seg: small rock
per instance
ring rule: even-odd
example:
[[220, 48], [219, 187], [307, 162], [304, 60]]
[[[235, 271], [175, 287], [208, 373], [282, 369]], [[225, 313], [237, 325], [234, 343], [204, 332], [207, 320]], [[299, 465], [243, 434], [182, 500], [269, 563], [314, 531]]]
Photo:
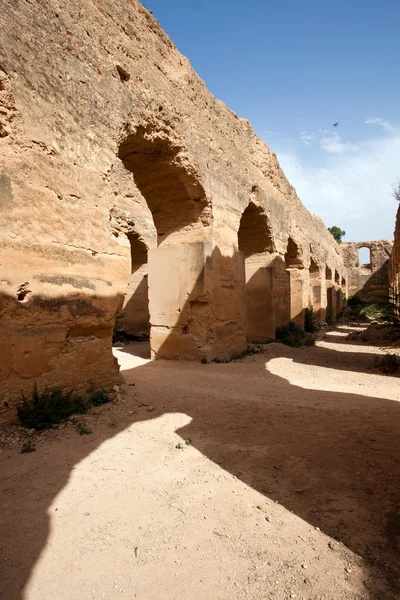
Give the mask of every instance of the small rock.
[[155, 406], [151, 405], [147, 407], [147, 411], [150, 412], [154, 411], [154, 407]]
[[315, 528], [316, 531], [320, 531], [320, 529], [317, 525]]
[[114, 385], [113, 388], [114, 391], [118, 393], [120, 391], [120, 387], [118, 385]]

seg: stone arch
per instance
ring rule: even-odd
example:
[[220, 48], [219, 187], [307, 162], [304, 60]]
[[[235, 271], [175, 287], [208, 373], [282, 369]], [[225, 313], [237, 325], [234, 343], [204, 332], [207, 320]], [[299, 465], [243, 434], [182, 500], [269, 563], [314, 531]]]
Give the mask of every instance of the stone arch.
[[321, 276], [321, 270], [319, 266], [316, 261], [312, 258], [311, 258], [309, 271], [311, 280], [319, 280]]
[[287, 248], [285, 255], [285, 261], [287, 269], [303, 269], [304, 267], [301, 250], [297, 243], [289, 236]]
[[275, 328], [272, 290], [273, 286], [273, 269], [269, 265], [274, 248], [271, 229], [268, 217], [263, 206], [251, 200], [242, 214], [238, 232], [238, 244], [239, 252], [243, 252], [245, 259], [246, 298], [247, 320], [247, 340], [252, 341], [261, 341], [273, 336]]
[[305, 275], [303, 259], [303, 253], [299, 245], [289, 236], [287, 248], [285, 255], [285, 263], [287, 274], [289, 305], [289, 315], [290, 319], [296, 322], [299, 326], [304, 327], [304, 309], [309, 303], [309, 294], [308, 283], [305, 279]]
[[332, 281], [332, 271], [328, 265], [327, 264], [325, 271], [325, 275], [327, 283]]
[[238, 232], [238, 243], [239, 251], [243, 252], [246, 258], [259, 254], [270, 253], [274, 252], [274, 246], [270, 224], [264, 208], [254, 202], [250, 202], [242, 214]]
[[340, 285], [340, 276], [338, 271], [336, 269], [335, 272], [335, 277], [334, 275], [335, 283], [338, 285]]
[[151, 242], [154, 244], [154, 237], [148, 234], [146, 240], [140, 232], [144, 228], [144, 224], [139, 225], [134, 217], [130, 212], [115, 208], [110, 211], [110, 221], [113, 235], [120, 240], [120, 244], [125, 247], [129, 244], [130, 262], [130, 274], [127, 280], [127, 286], [121, 309], [117, 312], [114, 333], [114, 340], [118, 342], [121, 338], [138, 339], [148, 339], [150, 330], [150, 322], [148, 288], [148, 252]]
[[187, 241], [197, 241], [205, 238], [200, 230], [212, 224], [211, 203], [207, 198], [198, 173], [193, 165], [188, 161], [183, 148], [175, 143], [166, 135], [159, 132], [155, 132], [150, 128], [139, 127], [136, 132], [128, 135], [119, 146], [118, 155], [127, 170], [132, 173], [136, 185], [145, 199], [152, 214], [157, 232], [159, 244], [168, 238], [174, 237], [177, 244]]
[[315, 312], [318, 317], [322, 317], [322, 299], [321, 276], [321, 269], [317, 262], [311, 257], [310, 262], [309, 272], [310, 282], [310, 303]]

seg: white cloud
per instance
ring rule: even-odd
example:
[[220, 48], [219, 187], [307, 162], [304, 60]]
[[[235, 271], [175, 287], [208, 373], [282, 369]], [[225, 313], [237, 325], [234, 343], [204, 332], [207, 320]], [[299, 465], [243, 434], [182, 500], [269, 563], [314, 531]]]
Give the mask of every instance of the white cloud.
[[[311, 212], [320, 216], [327, 226], [338, 225], [348, 233], [344, 239], [357, 241], [392, 238], [395, 222], [395, 216], [398, 205], [391, 195], [392, 185], [400, 175], [400, 167], [398, 159], [400, 155], [400, 130], [393, 127], [389, 136], [386, 129], [384, 135], [357, 143], [358, 152], [349, 153], [348, 147], [343, 151], [340, 144], [348, 145], [339, 139], [331, 143], [328, 155], [323, 155], [323, 164], [311, 165], [302, 160], [301, 155], [290, 152], [277, 152], [279, 161], [286, 175], [296, 190], [302, 202]], [[336, 152], [331, 150], [335, 143], [339, 145]]]
[[312, 144], [312, 143], [315, 139], [315, 134], [313, 133], [308, 133], [307, 131], [303, 131], [300, 136], [300, 138], [303, 142], [304, 144], [308, 146]]
[[370, 117], [365, 120], [366, 125], [367, 124], [376, 124], [382, 126], [384, 130], [390, 133], [394, 133], [396, 131], [394, 127], [389, 123], [378, 117], [376, 118], [372, 118]]
[[359, 146], [352, 144], [349, 142], [342, 142], [340, 134], [335, 133], [327, 137], [320, 138], [320, 145], [321, 149], [333, 154], [343, 154], [347, 152], [356, 152], [359, 150]]

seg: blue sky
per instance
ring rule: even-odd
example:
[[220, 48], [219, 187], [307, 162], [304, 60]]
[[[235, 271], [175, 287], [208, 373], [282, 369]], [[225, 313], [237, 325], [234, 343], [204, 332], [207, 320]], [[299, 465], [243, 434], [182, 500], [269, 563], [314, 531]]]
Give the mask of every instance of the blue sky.
[[[249, 119], [257, 133], [278, 156], [280, 163], [303, 203], [310, 211], [321, 216], [328, 227], [335, 224], [347, 231], [345, 241], [392, 238], [397, 205], [391, 194], [391, 186], [400, 175], [400, 1], [338, 0], [334, 3], [322, 0], [247, 0], [145, 0], [145, 3], [215, 96], [223, 101], [241, 117]], [[337, 120], [338, 129], [331, 127]]]

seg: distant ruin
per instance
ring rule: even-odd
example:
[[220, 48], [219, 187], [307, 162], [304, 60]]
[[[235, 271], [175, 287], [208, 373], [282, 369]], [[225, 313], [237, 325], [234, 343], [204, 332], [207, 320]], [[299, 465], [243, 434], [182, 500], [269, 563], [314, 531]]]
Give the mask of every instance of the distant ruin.
[[[393, 247], [393, 241], [385, 240], [378, 241], [356, 242], [342, 243], [342, 250], [345, 264], [348, 274], [348, 292], [349, 296], [356, 296], [365, 302], [388, 303], [390, 299], [390, 260]], [[363, 248], [369, 249], [369, 261], [361, 264], [359, 252]]]
[[119, 4], [106, 0], [89, 3], [1, 3], [0, 122], [1, 324], [0, 357], [1, 413], [6, 420], [22, 392], [30, 393], [35, 382], [42, 386], [71, 386], [84, 391], [90, 382], [106, 387], [119, 379], [119, 369], [110, 347], [117, 314], [128, 332], [149, 333], [152, 357], [211, 361], [243, 350], [249, 341], [261, 341], [274, 335], [276, 327], [292, 319], [302, 325], [304, 308], [312, 305], [320, 317], [341, 310], [347, 293], [348, 279], [340, 248], [322, 222], [304, 208], [283, 173], [273, 152], [256, 136], [249, 122], [240, 118], [209, 93], [205, 85], [150, 14], [137, 0]]

